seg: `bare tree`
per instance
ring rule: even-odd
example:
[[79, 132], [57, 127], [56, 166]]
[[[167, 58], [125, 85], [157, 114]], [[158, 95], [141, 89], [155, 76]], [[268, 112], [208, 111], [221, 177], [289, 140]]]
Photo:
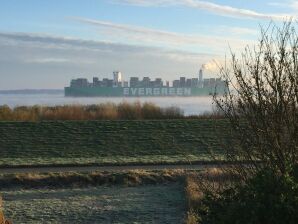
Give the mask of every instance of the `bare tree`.
[[[227, 92], [222, 96], [214, 95], [214, 100], [219, 110], [222, 112], [229, 122], [229, 139], [225, 141], [225, 155], [227, 160], [237, 164], [233, 168], [241, 177], [246, 178], [257, 171], [266, 167], [270, 167], [283, 175], [287, 174], [291, 167], [298, 162], [298, 66], [298, 36], [295, 30], [295, 24], [292, 22], [286, 22], [280, 27], [271, 23], [267, 29], [261, 28], [261, 37], [256, 46], [252, 47], [246, 47], [244, 51], [238, 59], [235, 53], [232, 53], [231, 65], [220, 66], [220, 72], [226, 82], [227, 87]], [[242, 165], [244, 160], [246, 165]]]

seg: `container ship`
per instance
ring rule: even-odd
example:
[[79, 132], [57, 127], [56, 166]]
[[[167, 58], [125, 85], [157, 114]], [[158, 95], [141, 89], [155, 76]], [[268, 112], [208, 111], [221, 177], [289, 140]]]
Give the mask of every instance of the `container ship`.
[[219, 78], [215, 78], [203, 79], [203, 71], [201, 68], [197, 78], [190, 78], [182, 77], [178, 80], [175, 80], [170, 84], [169, 80], [164, 83], [160, 77], [153, 80], [148, 77], [143, 77], [143, 79], [139, 79], [138, 77], [131, 77], [129, 81], [123, 81], [121, 72], [117, 71], [113, 72], [113, 79], [103, 78], [105, 79], [100, 80], [96, 77], [93, 78], [93, 82], [91, 83], [85, 78], [72, 79], [69, 87], [65, 87], [65, 96], [70, 97], [142, 97], [170, 97], [177, 96], [182, 97], [205, 96], [212, 95], [215, 93], [221, 95], [226, 91], [226, 85], [224, 81]]

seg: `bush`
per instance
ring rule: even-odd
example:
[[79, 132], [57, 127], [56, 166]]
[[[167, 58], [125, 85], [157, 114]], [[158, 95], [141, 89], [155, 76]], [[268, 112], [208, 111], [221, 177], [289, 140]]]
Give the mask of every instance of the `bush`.
[[279, 224], [284, 223], [291, 224], [298, 223], [298, 166], [293, 170], [289, 176], [277, 175], [274, 171], [269, 169], [263, 170], [258, 173], [252, 178], [248, 180], [246, 184], [238, 184], [225, 190], [219, 194], [208, 192], [205, 194], [198, 212], [202, 219], [202, 223], [207, 224], [219, 223], [224, 224], [231, 224], [235, 223], [248, 224]]
[[[298, 75], [297, 71], [298, 51], [298, 42], [297, 23], [286, 22], [281, 26], [271, 24], [266, 28], [261, 28], [261, 35], [257, 44], [251, 47], [246, 47], [244, 51], [239, 54], [232, 53], [230, 66], [228, 62], [220, 68], [220, 72], [227, 84], [227, 92], [222, 96], [214, 96], [215, 103], [217, 107], [228, 121], [229, 125], [225, 131], [230, 137], [222, 140], [224, 147], [225, 155], [225, 159], [233, 163], [241, 164], [241, 162], [246, 161], [242, 166], [237, 165], [234, 170], [245, 180], [259, 171], [265, 168], [270, 168], [286, 176], [292, 165], [298, 163]], [[251, 165], [247, 170], [247, 163]]]

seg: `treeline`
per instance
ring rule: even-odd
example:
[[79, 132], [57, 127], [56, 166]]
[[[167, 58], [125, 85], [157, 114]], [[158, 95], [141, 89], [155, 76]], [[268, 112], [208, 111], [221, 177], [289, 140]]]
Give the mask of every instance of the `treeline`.
[[0, 121], [40, 121], [63, 120], [128, 120], [151, 119], [175, 119], [184, 118], [184, 113], [179, 107], [172, 107], [162, 108], [152, 103], [147, 103], [141, 104], [140, 102], [130, 103], [124, 102], [119, 104], [109, 103], [105, 103], [94, 105], [73, 105], [51, 106], [20, 106], [12, 108], [6, 105], [0, 106]]

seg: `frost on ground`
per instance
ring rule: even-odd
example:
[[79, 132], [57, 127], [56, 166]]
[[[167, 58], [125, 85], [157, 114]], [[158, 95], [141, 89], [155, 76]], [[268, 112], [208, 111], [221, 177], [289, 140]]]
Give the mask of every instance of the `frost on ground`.
[[120, 186], [106, 187], [83, 188], [75, 189], [35, 190], [8, 191], [2, 192], [5, 202], [5, 214], [16, 223], [164, 223], [183, 223], [183, 219], [186, 212], [183, 186], [178, 184], [173, 184], [169, 185], [152, 185], [133, 187], [124, 187]]

